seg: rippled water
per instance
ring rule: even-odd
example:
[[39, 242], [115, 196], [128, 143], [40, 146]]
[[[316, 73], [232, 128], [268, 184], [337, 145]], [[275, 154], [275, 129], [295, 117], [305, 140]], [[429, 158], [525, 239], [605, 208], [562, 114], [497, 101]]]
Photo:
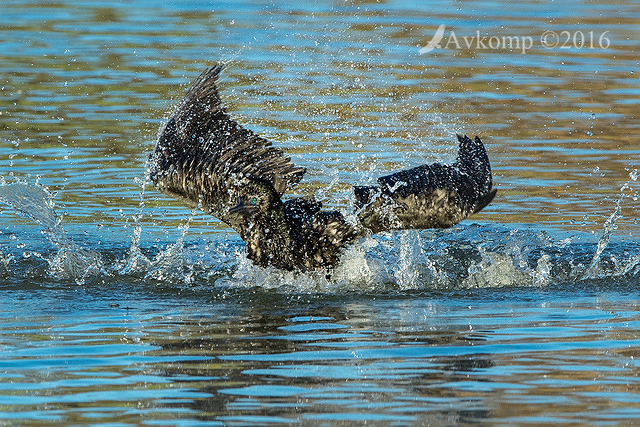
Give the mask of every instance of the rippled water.
[[[640, 13], [636, 3], [456, 2], [229, 2], [157, 2], [134, 0], [118, 5], [67, 0], [55, 2], [7, 0], [0, 17], [0, 201], [0, 424], [261, 424], [268, 423], [345, 424], [597, 423], [634, 424], [639, 421], [640, 223], [639, 65]], [[303, 275], [256, 268], [244, 257], [244, 243], [221, 223], [161, 195], [144, 181], [145, 160], [161, 124], [198, 72], [216, 60], [226, 63], [221, 94], [235, 119], [275, 141], [309, 172], [294, 194], [315, 195], [327, 206], [351, 212], [350, 184], [368, 183], [390, 170], [455, 158], [454, 133], [480, 134], [489, 149], [499, 196], [480, 214], [449, 230], [393, 233], [366, 238], [350, 248], [335, 271]], [[420, 54], [443, 24], [440, 48]], [[505, 37], [532, 43], [529, 49], [504, 44]]]

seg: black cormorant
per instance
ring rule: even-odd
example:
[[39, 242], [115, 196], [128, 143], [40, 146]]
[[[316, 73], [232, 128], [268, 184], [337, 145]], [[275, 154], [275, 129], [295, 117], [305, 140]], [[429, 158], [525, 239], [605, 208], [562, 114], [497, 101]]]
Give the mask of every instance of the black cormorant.
[[299, 182], [305, 173], [305, 168], [295, 166], [281, 150], [272, 146], [270, 142], [232, 120], [221, 104], [216, 83], [222, 67], [217, 65], [209, 68], [200, 75], [161, 130], [154, 152], [150, 156], [148, 166], [150, 178], [157, 188], [164, 193], [182, 200], [192, 207], [199, 207], [232, 227], [246, 243], [248, 256], [256, 265], [303, 271], [335, 266], [344, 247], [368, 233], [405, 229], [446, 228], [479, 211], [492, 201], [495, 195], [488, 156], [480, 139], [458, 135], [460, 153], [453, 165], [432, 164], [401, 171], [378, 179], [378, 186], [358, 186], [354, 187], [358, 224], [350, 224], [339, 211], [324, 211], [320, 202], [307, 198], [295, 198], [283, 201], [281, 197], [289, 187]]

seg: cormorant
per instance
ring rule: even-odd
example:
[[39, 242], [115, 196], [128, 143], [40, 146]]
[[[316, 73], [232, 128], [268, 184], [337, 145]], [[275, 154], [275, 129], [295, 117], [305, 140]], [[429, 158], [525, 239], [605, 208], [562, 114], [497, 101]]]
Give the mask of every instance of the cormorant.
[[299, 182], [305, 173], [305, 168], [295, 166], [281, 150], [272, 146], [270, 142], [232, 120], [221, 103], [216, 85], [222, 66], [216, 65], [205, 70], [198, 78], [160, 131], [156, 147], [149, 157], [148, 167], [150, 179], [161, 192], [182, 200], [192, 207], [199, 207], [232, 227], [246, 243], [248, 256], [256, 265], [303, 271], [336, 266], [343, 248], [368, 233], [405, 229], [444, 228], [452, 226], [488, 205], [495, 196], [489, 160], [481, 139], [458, 135], [459, 153], [454, 165], [430, 164], [401, 171], [378, 179], [378, 186], [355, 186], [355, 193], [358, 224], [350, 224], [339, 211], [324, 211], [320, 202], [309, 198], [295, 198], [283, 201], [281, 197], [289, 187]]

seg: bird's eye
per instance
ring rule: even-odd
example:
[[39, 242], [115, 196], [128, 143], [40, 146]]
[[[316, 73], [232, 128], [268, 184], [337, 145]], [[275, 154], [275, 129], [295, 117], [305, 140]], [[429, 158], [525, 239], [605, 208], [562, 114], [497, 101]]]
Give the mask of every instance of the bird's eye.
[[256, 205], [257, 203], [257, 199], [258, 198], [255, 197], [251, 198], [250, 203], [252, 205]]

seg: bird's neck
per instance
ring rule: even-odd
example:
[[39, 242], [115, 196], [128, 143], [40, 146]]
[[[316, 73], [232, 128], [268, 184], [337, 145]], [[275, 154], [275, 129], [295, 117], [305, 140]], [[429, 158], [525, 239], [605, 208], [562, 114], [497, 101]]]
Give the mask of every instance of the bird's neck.
[[257, 216], [251, 224], [242, 234], [243, 239], [247, 245], [247, 254], [249, 259], [262, 266], [273, 265], [279, 268], [290, 269], [291, 259], [293, 255], [293, 249], [294, 245], [291, 236], [289, 225], [282, 209], [276, 209], [264, 215]]

